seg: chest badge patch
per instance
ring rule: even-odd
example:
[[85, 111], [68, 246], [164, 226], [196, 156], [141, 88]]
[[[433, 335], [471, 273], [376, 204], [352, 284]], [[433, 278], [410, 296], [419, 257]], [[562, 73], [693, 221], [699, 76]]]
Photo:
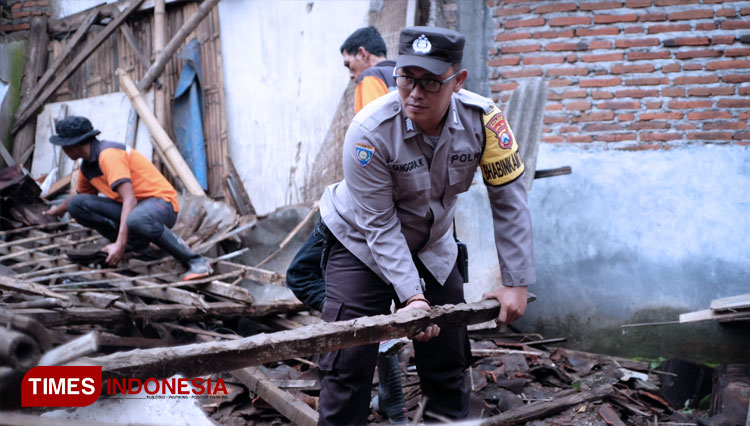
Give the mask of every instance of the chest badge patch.
[[355, 151], [357, 159], [361, 166], [366, 166], [371, 162], [375, 149], [373, 146], [363, 143], [355, 143]]

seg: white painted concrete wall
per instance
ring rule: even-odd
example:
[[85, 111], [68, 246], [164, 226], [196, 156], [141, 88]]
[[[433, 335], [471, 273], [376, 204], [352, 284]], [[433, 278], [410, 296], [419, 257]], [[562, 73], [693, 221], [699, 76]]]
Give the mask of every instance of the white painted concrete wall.
[[[750, 293], [750, 190], [750, 147], [713, 145], [677, 147], [666, 151], [617, 151], [571, 145], [540, 144], [537, 169], [572, 165], [572, 175], [535, 180], [529, 199], [534, 228], [535, 262], [538, 282], [530, 289], [540, 297], [528, 310], [521, 324], [532, 330], [553, 329], [573, 337], [579, 324], [587, 324], [588, 330], [630, 323], [641, 313], [651, 309], [659, 311], [666, 307], [676, 311], [669, 319], [677, 320], [676, 312], [707, 309], [712, 299]], [[487, 238], [491, 228], [491, 217], [484, 187], [478, 178], [471, 190], [460, 198], [457, 219], [459, 237], [469, 244], [471, 283], [466, 286], [467, 300], [476, 300], [486, 291], [499, 284], [497, 259], [492, 238]]]
[[[53, 145], [49, 142], [49, 138], [54, 134], [54, 124], [56, 119], [77, 115], [87, 117], [91, 122], [94, 128], [102, 132], [96, 137], [102, 140], [124, 143], [126, 138], [127, 126], [131, 104], [124, 92], [117, 92], [103, 95], [81, 99], [46, 104], [37, 117], [35, 142], [36, 146], [33, 155], [31, 176], [36, 179], [49, 173], [56, 168], [58, 178], [65, 176], [73, 170], [73, 162], [62, 152], [61, 148]], [[134, 148], [147, 158], [151, 160], [153, 149], [150, 138], [150, 134], [143, 120], [139, 120]], [[144, 97], [147, 103], [152, 104], [153, 100], [153, 91], [149, 91]], [[62, 113], [62, 108], [66, 108], [66, 114]]]
[[230, 154], [258, 214], [266, 214], [281, 206], [299, 202], [299, 190], [329, 127], [336, 108], [348, 83], [348, 71], [344, 68], [339, 49], [340, 45], [351, 32], [366, 25], [370, 1], [301, 1], [222, 0], [219, 4], [229, 146]]
[[620, 151], [583, 150], [575, 146], [541, 144], [538, 168], [572, 165], [572, 175], [535, 181], [530, 198], [535, 236], [535, 259], [539, 283], [534, 290], [541, 296], [539, 303], [530, 311], [531, 319], [552, 316], [562, 317], [575, 312], [587, 312], [622, 323], [643, 308], [665, 306], [688, 310], [708, 309], [711, 299], [750, 293], [750, 234], [750, 148], [739, 146], [687, 146], [665, 151], [624, 152]]

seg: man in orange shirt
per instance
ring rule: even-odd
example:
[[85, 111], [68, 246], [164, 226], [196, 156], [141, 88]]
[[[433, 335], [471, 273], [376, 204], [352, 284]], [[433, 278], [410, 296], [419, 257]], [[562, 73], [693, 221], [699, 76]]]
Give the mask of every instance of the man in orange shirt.
[[350, 79], [355, 80], [357, 84], [354, 99], [355, 103], [354, 108], [355, 115], [370, 102], [395, 89], [395, 80], [393, 76], [394, 61], [386, 60], [386, 45], [381, 35], [375, 27], [370, 26], [356, 30], [345, 40], [340, 49], [344, 62], [344, 66], [350, 70]]
[[50, 136], [50, 142], [61, 147], [67, 156], [74, 160], [82, 159], [76, 192], [61, 204], [48, 209], [46, 215], [61, 216], [67, 211], [80, 224], [96, 230], [112, 242], [101, 249], [106, 255], [106, 264], [115, 265], [121, 261], [126, 251], [144, 251], [152, 242], [181, 262], [188, 269], [183, 277], [184, 281], [209, 276], [212, 269], [203, 257], [191, 251], [189, 247], [169, 229], [176, 223], [179, 206], [175, 189], [150, 161], [136, 151], [122, 144], [97, 140], [98, 130], [94, 130], [90, 121], [86, 117], [72, 116], [59, 121], [56, 125], [57, 135]]

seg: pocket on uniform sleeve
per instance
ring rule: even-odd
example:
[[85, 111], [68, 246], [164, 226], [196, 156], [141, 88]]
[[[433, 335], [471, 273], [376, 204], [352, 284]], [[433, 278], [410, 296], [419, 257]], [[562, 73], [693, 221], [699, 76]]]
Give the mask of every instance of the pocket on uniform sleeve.
[[[321, 319], [327, 322], [334, 322], [340, 319], [343, 303], [327, 299], [326, 299], [321, 312]], [[339, 352], [338, 350], [321, 354], [319, 364], [320, 371], [331, 371]]]

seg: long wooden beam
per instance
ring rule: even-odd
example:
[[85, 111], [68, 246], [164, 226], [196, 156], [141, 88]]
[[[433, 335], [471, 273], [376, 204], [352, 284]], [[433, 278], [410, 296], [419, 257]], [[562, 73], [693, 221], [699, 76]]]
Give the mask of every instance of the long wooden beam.
[[39, 295], [46, 297], [49, 297], [61, 300], [66, 304], [69, 304], [70, 300], [68, 296], [59, 294], [49, 290], [45, 286], [28, 281], [18, 280], [8, 276], [0, 275], [0, 289], [4, 290], [8, 290], [24, 294]]
[[85, 360], [89, 365], [102, 365], [104, 377], [168, 377], [180, 373], [188, 377], [239, 369], [269, 362], [304, 356], [407, 336], [412, 336], [434, 323], [442, 327], [447, 327], [479, 323], [494, 319], [498, 316], [500, 307], [496, 299], [466, 304], [437, 306], [428, 311], [410, 310], [394, 314], [359, 318], [352, 320], [318, 324], [270, 334], [260, 334], [233, 341], [203, 343], [152, 350], [124, 352]]
[[208, 308], [204, 309], [199, 307], [174, 304], [134, 305], [130, 311], [115, 309], [104, 309], [88, 307], [71, 307], [65, 310], [55, 310], [34, 308], [26, 309], [13, 309], [14, 314], [27, 316], [48, 327], [78, 324], [97, 324], [120, 323], [131, 320], [153, 322], [178, 319], [187, 320], [196, 320], [210, 318], [255, 317], [263, 317], [271, 314], [298, 311], [305, 308], [301, 302], [297, 301], [285, 300], [286, 301], [261, 302], [251, 305], [242, 303], [222, 302], [207, 303]]
[[94, 39], [90, 40], [76, 57], [64, 68], [58, 73], [55, 79], [41, 93], [34, 101], [31, 105], [18, 115], [11, 130], [12, 133], [16, 133], [36, 112], [48, 99], [99, 46], [133, 13], [144, 0], [132, 0], [129, 6], [109, 23]]

